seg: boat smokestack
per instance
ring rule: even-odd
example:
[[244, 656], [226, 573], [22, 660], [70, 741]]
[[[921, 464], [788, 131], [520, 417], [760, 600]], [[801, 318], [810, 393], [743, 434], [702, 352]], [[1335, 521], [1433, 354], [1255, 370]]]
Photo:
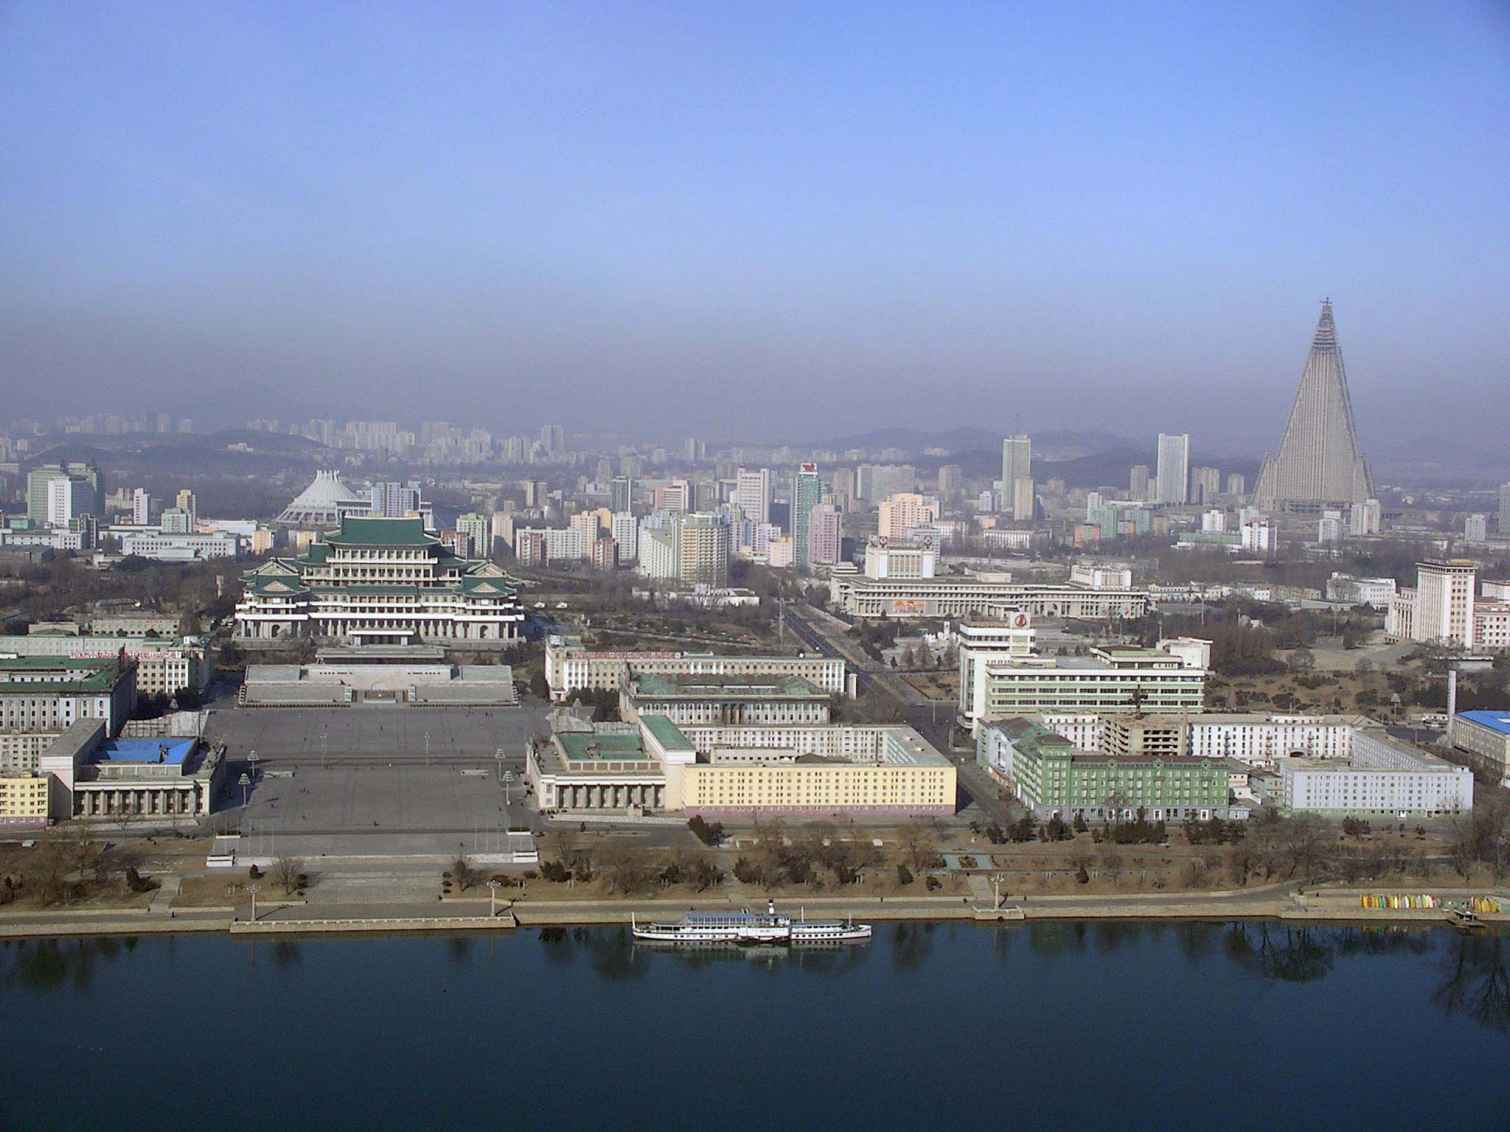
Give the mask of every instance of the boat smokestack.
[[773, 898], [768, 897], [768, 915], [774, 916], [774, 902]]

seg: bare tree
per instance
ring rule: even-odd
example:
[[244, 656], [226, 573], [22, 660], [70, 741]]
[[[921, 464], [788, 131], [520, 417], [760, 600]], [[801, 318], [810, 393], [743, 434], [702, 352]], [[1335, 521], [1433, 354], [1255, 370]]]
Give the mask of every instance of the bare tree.
[[303, 879], [304, 861], [300, 858], [283, 856], [275, 859], [273, 863], [273, 877], [287, 895], [293, 895], [299, 888]]
[[478, 875], [468, 858], [464, 855], [459, 855], [452, 864], [450, 872], [452, 881], [459, 892], [464, 892], [477, 881]]

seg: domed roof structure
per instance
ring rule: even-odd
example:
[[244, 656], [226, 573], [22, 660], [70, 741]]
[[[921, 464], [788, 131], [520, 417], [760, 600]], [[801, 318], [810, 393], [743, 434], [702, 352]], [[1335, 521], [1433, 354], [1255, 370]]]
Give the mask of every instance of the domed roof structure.
[[280, 514], [276, 521], [283, 526], [306, 529], [334, 528], [340, 525], [342, 513], [365, 512], [370, 508], [370, 501], [347, 488], [335, 470], [318, 470], [314, 479]]

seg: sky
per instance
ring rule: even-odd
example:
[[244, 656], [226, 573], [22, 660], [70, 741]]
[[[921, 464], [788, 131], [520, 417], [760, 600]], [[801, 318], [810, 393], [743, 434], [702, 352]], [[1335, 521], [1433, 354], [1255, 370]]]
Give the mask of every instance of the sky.
[[804, 441], [892, 426], [1191, 431], [1199, 450], [1258, 453], [1277, 443], [1323, 296], [1331, 296], [1366, 452], [1504, 445], [1510, 358], [1510, 4], [709, 4], [61, 3], [0, 0], [0, 415], [170, 408], [204, 421], [328, 416], [471, 421], [504, 433], [558, 420], [572, 430]]

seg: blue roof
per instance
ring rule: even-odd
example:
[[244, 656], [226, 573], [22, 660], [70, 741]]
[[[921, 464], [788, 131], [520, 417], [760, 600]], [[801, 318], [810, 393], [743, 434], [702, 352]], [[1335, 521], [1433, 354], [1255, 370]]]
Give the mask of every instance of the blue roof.
[[192, 752], [197, 741], [193, 738], [137, 739], [123, 738], [104, 742], [100, 748], [99, 759], [125, 763], [159, 763], [181, 765]]
[[1474, 710], [1457, 713], [1459, 717], [1503, 734], [1510, 735], [1510, 709], [1498, 711]]

